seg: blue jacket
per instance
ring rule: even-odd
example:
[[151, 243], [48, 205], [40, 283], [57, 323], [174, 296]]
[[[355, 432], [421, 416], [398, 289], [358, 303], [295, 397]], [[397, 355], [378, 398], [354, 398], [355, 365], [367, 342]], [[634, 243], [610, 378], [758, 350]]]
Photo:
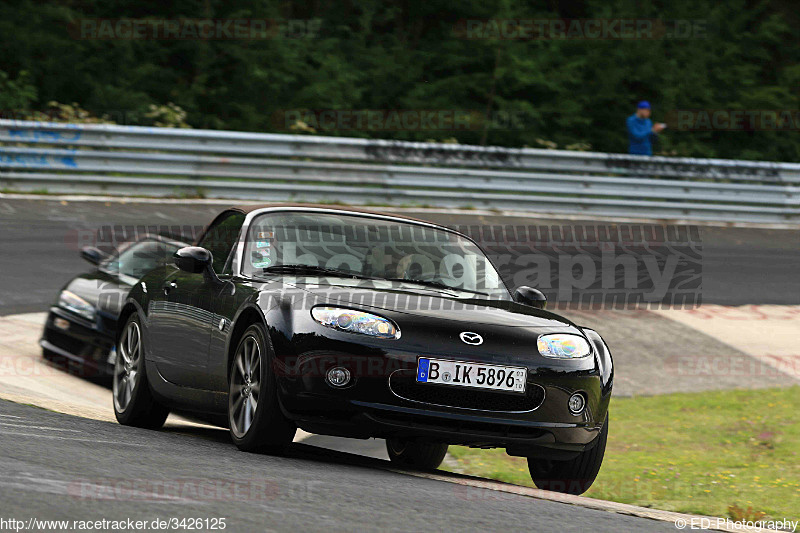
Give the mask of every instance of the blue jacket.
[[629, 153], [640, 155], [652, 155], [652, 140], [656, 137], [652, 130], [653, 123], [649, 118], [645, 119], [640, 118], [633, 114], [627, 118], [626, 122], [629, 140]]

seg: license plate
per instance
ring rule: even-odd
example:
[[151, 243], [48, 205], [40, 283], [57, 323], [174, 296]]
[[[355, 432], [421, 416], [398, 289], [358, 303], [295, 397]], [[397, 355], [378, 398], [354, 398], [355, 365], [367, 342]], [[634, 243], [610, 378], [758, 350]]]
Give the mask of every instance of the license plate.
[[527, 372], [525, 368], [458, 361], [424, 358], [419, 358], [416, 382], [486, 389], [519, 393], [525, 393]]

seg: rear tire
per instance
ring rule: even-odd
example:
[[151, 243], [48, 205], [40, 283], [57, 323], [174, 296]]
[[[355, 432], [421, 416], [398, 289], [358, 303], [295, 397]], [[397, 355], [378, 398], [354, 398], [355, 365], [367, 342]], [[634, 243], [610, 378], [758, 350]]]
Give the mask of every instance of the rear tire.
[[532, 457], [528, 457], [528, 466], [533, 481], [538, 489], [577, 495], [583, 494], [590, 488], [598, 475], [603, 459], [606, 446], [609, 428], [609, 419], [607, 414], [604, 424], [597, 441], [592, 448], [581, 453], [573, 459], [565, 461], [555, 461]]
[[435, 470], [440, 466], [448, 450], [448, 445], [435, 442], [428, 442], [397, 438], [391, 438], [386, 440], [386, 446], [389, 457], [391, 461], [404, 467], [426, 470]]
[[134, 313], [128, 320], [125, 325], [117, 345], [117, 354], [112, 381], [112, 391], [114, 410], [117, 421], [123, 425], [152, 429], [157, 429], [162, 427], [169, 413], [169, 409], [155, 400], [149, 385], [147, 377], [141, 327], [138, 316]]
[[243, 451], [258, 453], [282, 454], [293, 440], [297, 427], [283, 415], [278, 401], [276, 379], [274, 374], [272, 351], [262, 324], [254, 324], [247, 328], [240, 338], [231, 363], [229, 386], [228, 415], [231, 438], [238, 448]]

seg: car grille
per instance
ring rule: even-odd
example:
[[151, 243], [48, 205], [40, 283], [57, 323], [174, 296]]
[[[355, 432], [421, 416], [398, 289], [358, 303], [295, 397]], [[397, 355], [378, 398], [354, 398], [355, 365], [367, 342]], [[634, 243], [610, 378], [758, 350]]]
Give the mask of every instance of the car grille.
[[390, 379], [390, 388], [395, 395], [403, 399], [435, 405], [478, 410], [516, 412], [521, 412], [534, 410], [542, 404], [545, 394], [542, 386], [529, 384], [528, 389], [525, 395], [468, 389], [436, 385], [426, 385], [417, 383], [413, 377], [393, 375]]

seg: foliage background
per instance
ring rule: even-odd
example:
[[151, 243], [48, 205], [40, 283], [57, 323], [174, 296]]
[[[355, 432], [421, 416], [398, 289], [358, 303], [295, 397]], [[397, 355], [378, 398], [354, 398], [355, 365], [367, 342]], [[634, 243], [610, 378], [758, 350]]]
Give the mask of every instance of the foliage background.
[[[102, 1], [98, 0], [13, 0], [0, 3], [0, 111], [6, 115], [54, 107], [54, 102], [73, 104], [94, 116], [125, 124], [152, 124], [177, 114], [177, 125], [251, 131], [279, 131], [273, 113], [289, 109], [443, 109], [481, 112], [514, 119], [513, 125], [503, 120], [486, 131], [325, 131], [317, 133], [422, 140], [442, 140], [512, 146], [588, 147], [600, 151], [623, 152], [628, 148], [623, 122], [639, 99], [651, 100], [657, 122], [676, 109], [800, 109], [800, 11], [795, 0], [732, 0], [722, 3], [699, 0], [540, 0], [525, 2], [502, 0], [400, 0], [392, 2], [364, 0], [294, 2], [257, 0]], [[231, 18], [320, 19], [320, 32], [315, 38], [279, 38], [263, 40], [79, 40], [69, 30], [83, 18], [125, 18]], [[534, 40], [463, 39], [454, 29], [460, 20], [499, 18], [646, 18], [670, 20], [703, 20], [706, 34], [694, 39], [621, 40]], [[688, 156], [800, 161], [796, 131], [742, 131], [692, 132], [671, 130], [661, 137], [657, 152]]]

